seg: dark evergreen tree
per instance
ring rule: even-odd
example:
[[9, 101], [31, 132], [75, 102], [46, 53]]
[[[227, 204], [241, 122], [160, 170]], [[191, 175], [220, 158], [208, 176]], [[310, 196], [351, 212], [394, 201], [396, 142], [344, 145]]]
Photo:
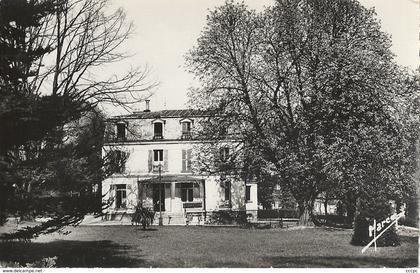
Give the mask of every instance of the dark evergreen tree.
[[[138, 69], [132, 70], [123, 75], [106, 78], [93, 78], [96, 67], [123, 60], [128, 56], [116, 50], [127, 38], [133, 26], [126, 21], [124, 10], [119, 9], [113, 12], [106, 10], [107, 0], [0, 0], [0, 207], [1, 223], [12, 214], [23, 218], [48, 217], [52, 219], [40, 225], [7, 235], [7, 238], [30, 238], [39, 234], [59, 230], [68, 225], [80, 223], [86, 213], [102, 211], [100, 181], [120, 167], [113, 165], [112, 155], [102, 157], [102, 148], [104, 128], [104, 116], [96, 111], [99, 103], [129, 104], [142, 98], [142, 91], [147, 91], [154, 84], [144, 84], [146, 71]], [[123, 164], [123, 158], [117, 164]]]

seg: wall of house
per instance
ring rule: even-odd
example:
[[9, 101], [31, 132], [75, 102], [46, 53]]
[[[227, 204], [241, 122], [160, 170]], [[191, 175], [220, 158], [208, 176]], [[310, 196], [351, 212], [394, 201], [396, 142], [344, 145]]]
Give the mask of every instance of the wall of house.
[[118, 122], [122, 122], [126, 124], [126, 141], [147, 140], [153, 140], [154, 134], [154, 122], [163, 122], [163, 138], [167, 140], [181, 139], [182, 132], [182, 128], [181, 121], [191, 121], [191, 130], [194, 131], [194, 129], [200, 120], [200, 118], [190, 118], [190, 119], [171, 117], [172, 118], [148, 119], [126, 119], [122, 121], [111, 122], [107, 123], [106, 129], [106, 133], [108, 141], [112, 141], [116, 136], [116, 125]]
[[[144, 200], [143, 205], [153, 207], [152, 192], [152, 185], [147, 188], [138, 187], [138, 180], [147, 179], [157, 174], [150, 170], [150, 157], [153, 150], [163, 150], [166, 163], [167, 169], [162, 169], [162, 175], [186, 175], [193, 176], [192, 172], [188, 173], [183, 172], [182, 167], [182, 150], [193, 149], [193, 155], [192, 161], [194, 162], [198, 157], [203, 158], [198, 154], [194, 159], [194, 151], [199, 150], [199, 146], [203, 144], [194, 140], [181, 140], [182, 133], [181, 118], [163, 118], [164, 123], [163, 132], [163, 140], [153, 140], [153, 121], [157, 121], [150, 119], [128, 119], [126, 122], [127, 127], [126, 134], [126, 141], [118, 142], [112, 141], [104, 147], [103, 152], [104, 156], [109, 150], [120, 150], [128, 153], [128, 157], [125, 167], [125, 171], [121, 174], [116, 174], [104, 180], [102, 186], [103, 195], [105, 195], [104, 200], [114, 197], [115, 193], [112, 185], [123, 184], [127, 184], [127, 212], [133, 212], [140, 199]], [[236, 177], [229, 177], [231, 184], [231, 198], [230, 202], [226, 202], [225, 197], [225, 190], [219, 177], [217, 176], [196, 177], [196, 178], [205, 179], [206, 211], [225, 209], [240, 210], [246, 209], [249, 210], [257, 210], [257, 188], [256, 184], [252, 184], [251, 189], [251, 202], [245, 203], [245, 183]], [[180, 184], [176, 184], [174, 196], [171, 196], [171, 183], [164, 184], [165, 190], [165, 212], [183, 212], [183, 203], [181, 200], [181, 191]], [[111, 124], [109, 128], [111, 135], [116, 136], [115, 124]], [[197, 119], [193, 118], [192, 129], [197, 125]], [[138, 197], [140, 191], [144, 191], [143, 199]], [[216, 150], [215, 154], [218, 155], [218, 146], [209, 148]], [[115, 203], [108, 211], [115, 211]], [[194, 196], [194, 201], [201, 201], [199, 197]]]
[[[137, 180], [134, 178], [119, 177], [118, 179], [111, 177], [104, 180], [102, 184], [102, 195], [104, 201], [109, 200], [115, 198], [115, 191], [112, 187], [112, 185], [126, 185], [126, 209], [123, 210], [129, 212], [134, 212], [136, 206], [138, 201], [138, 191]], [[114, 211], [119, 210], [115, 206], [115, 201], [108, 209], [104, 211]]]
[[246, 204], [246, 210], [249, 211], [257, 211], [258, 209], [258, 199], [257, 184], [255, 183], [251, 183], [253, 184], [246, 184], [251, 187], [250, 190], [250, 202], [249, 200]]
[[128, 158], [125, 167], [125, 174], [130, 175], [130, 174], [137, 175], [150, 173], [149, 168], [149, 153], [153, 153], [153, 150], [163, 150], [164, 155], [164, 159], [168, 168], [166, 169], [162, 168], [162, 172], [166, 174], [178, 174], [185, 173], [182, 169], [182, 151], [194, 148], [193, 147], [193, 143], [189, 142], [173, 142], [169, 143], [165, 142], [147, 142], [149, 143], [135, 144], [121, 144], [104, 147], [104, 154], [111, 150], [120, 150], [128, 153]]
[[[245, 186], [242, 180], [232, 178], [228, 178], [231, 182], [231, 206], [229, 207], [226, 202], [224, 189], [218, 176], [210, 176], [205, 178], [205, 205], [207, 211], [210, 211], [224, 209], [241, 210], [245, 208], [247, 210], [257, 210], [257, 184], [250, 184], [251, 188], [251, 202], [245, 202]], [[152, 192], [152, 185], [146, 186], [139, 190], [137, 177], [120, 177], [111, 177], [103, 181], [102, 189], [103, 199], [115, 198], [115, 190], [112, 189], [112, 185], [120, 185], [125, 184], [127, 189], [127, 212], [133, 212], [140, 199], [143, 199], [143, 206], [153, 207]], [[175, 192], [173, 200], [171, 194], [170, 183], [161, 184], [165, 189], [165, 212], [183, 212], [181, 197], [181, 191], [180, 184], [175, 184]], [[200, 196], [194, 196], [194, 202], [203, 201], [202, 198], [203, 191], [202, 190]], [[114, 203], [107, 211], [111, 212], [116, 211]], [[139, 196], [143, 190], [143, 198], [139, 198]]]

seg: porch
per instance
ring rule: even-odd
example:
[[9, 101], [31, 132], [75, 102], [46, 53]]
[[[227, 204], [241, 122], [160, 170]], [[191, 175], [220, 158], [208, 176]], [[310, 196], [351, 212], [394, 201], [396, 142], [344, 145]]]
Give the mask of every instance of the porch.
[[155, 223], [159, 223], [159, 218], [162, 218], [163, 225], [177, 225], [200, 224], [204, 223], [206, 207], [205, 180], [189, 176], [181, 175], [175, 176], [166, 176], [147, 178], [142, 180], [138, 179], [138, 201], [145, 207], [150, 207], [156, 212], [155, 217]]

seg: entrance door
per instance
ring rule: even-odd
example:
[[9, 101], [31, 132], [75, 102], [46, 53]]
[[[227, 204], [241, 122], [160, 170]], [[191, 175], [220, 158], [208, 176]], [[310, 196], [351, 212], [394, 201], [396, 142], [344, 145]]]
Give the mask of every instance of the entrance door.
[[161, 203], [161, 211], [165, 211], [165, 186], [163, 183], [161, 186], [160, 195], [159, 192], [159, 184], [154, 184], [153, 187], [153, 204], [154, 210], [155, 212], [159, 212], [159, 206]]

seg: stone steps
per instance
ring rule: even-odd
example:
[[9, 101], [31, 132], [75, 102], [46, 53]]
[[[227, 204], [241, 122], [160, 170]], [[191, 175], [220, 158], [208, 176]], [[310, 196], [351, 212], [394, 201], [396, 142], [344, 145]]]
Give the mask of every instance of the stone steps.
[[[163, 225], [186, 225], [186, 220], [184, 216], [184, 214], [163, 213], [162, 212]], [[155, 215], [153, 223], [153, 225], [158, 225], [159, 223], [159, 214], [158, 211]]]

